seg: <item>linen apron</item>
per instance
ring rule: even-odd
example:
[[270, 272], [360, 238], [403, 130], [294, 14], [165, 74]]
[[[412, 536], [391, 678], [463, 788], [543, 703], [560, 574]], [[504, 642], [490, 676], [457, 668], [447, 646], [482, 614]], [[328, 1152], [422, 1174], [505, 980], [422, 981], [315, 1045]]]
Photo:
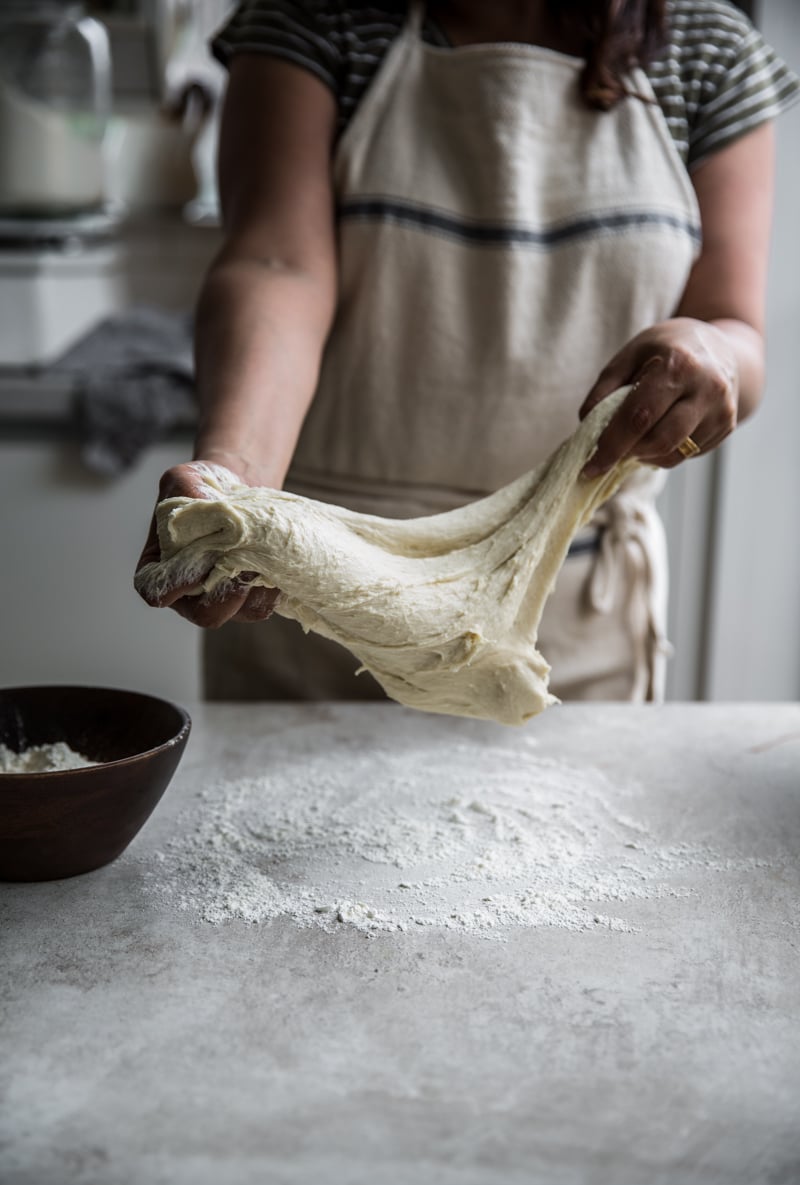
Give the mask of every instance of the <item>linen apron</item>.
[[[309, 497], [392, 518], [441, 512], [490, 493], [543, 460], [577, 425], [577, 411], [603, 365], [637, 332], [674, 314], [700, 246], [700, 216], [695, 194], [644, 70], [630, 72], [631, 96], [607, 113], [587, 109], [578, 91], [582, 60], [527, 43], [490, 43], [446, 49], [426, 43], [421, 36], [423, 6], [416, 2], [339, 142], [333, 162], [340, 238], [338, 311], [323, 356], [318, 388], [301, 433], [285, 488]], [[660, 699], [666, 654], [666, 546], [654, 501], [664, 473], [644, 468], [607, 504], [574, 543], [543, 614], [538, 646], [553, 668], [552, 690], [564, 699]], [[262, 625], [230, 623], [205, 638], [205, 692], [210, 699], [373, 698], [384, 694], [347, 651], [276, 616]]]

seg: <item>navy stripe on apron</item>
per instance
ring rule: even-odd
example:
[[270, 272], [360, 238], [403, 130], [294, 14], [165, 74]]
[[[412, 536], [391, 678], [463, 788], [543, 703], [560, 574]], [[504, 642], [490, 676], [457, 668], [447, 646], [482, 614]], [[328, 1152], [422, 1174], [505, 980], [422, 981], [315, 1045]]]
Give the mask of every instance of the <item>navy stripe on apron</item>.
[[338, 217], [342, 219], [393, 223], [444, 235], [474, 245], [528, 246], [547, 249], [577, 240], [595, 238], [606, 233], [651, 225], [682, 231], [699, 244], [702, 240], [701, 227], [677, 216], [649, 209], [608, 212], [581, 218], [544, 229], [469, 221], [430, 207], [407, 201], [377, 197], [354, 197], [343, 199], [338, 208]]
[[591, 553], [593, 554], [598, 552], [600, 548], [601, 536], [601, 531], [597, 530], [592, 537], [575, 539], [570, 544], [567, 554], [567, 558], [573, 557], [577, 555]]

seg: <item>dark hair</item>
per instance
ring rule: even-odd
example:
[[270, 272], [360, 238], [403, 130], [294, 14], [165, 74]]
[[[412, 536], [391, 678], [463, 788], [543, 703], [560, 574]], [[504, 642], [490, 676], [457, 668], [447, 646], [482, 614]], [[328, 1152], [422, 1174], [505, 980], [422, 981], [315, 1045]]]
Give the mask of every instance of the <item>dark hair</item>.
[[624, 78], [626, 72], [634, 65], [645, 66], [663, 45], [666, 37], [666, 0], [547, 0], [550, 13], [563, 29], [581, 39], [585, 45], [586, 64], [581, 77], [581, 92], [587, 106], [607, 111], [629, 94]]

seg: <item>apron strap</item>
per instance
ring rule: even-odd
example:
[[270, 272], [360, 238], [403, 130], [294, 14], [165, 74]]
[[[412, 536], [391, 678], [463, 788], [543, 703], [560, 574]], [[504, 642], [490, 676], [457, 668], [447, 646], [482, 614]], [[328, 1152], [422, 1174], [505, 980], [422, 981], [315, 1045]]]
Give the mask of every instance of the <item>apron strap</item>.
[[630, 627], [635, 647], [635, 667], [632, 700], [663, 700], [667, 658], [674, 652], [665, 632], [667, 585], [666, 553], [662, 524], [652, 503], [622, 494], [617, 496], [599, 510], [591, 522], [601, 529], [600, 547], [589, 580], [589, 598], [591, 606], [598, 614], [609, 614], [618, 601], [622, 572], [626, 573], [629, 590], [628, 610]]
[[406, 25], [406, 28], [411, 35], [420, 36], [424, 20], [425, 8], [424, 0], [410, 0], [409, 8]]

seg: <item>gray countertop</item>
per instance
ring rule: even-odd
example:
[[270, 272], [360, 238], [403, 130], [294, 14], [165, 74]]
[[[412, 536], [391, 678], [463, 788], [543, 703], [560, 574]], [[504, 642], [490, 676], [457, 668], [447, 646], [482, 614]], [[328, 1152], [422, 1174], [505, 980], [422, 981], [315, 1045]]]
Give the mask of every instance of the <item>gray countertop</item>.
[[[793, 1185], [800, 1180], [800, 707], [791, 705], [564, 706], [517, 730], [416, 714], [388, 705], [195, 707], [193, 734], [184, 761], [156, 813], [119, 862], [90, 876], [50, 884], [1, 887], [3, 1055], [0, 1065], [0, 1179], [4, 1185], [379, 1185], [690, 1185]], [[218, 786], [270, 774], [271, 795], [298, 785], [296, 770], [331, 769], [328, 791], [370, 764], [387, 769], [387, 790], [435, 775], [430, 794], [447, 792], [448, 768], [479, 785], [501, 785], [504, 769], [571, 770], [590, 787], [601, 779], [611, 825], [602, 855], [610, 870], [623, 859], [615, 826], [635, 827], [654, 851], [704, 851], [707, 856], [661, 869], [662, 893], [602, 902], [621, 926], [509, 925], [501, 934], [422, 925], [370, 934], [348, 923], [304, 927], [289, 916], [253, 925], [234, 917], [215, 925], [158, 890], [193, 810], [198, 818]], [[311, 848], [304, 867], [312, 880], [319, 848]], [[580, 795], [568, 807], [580, 816]]]

